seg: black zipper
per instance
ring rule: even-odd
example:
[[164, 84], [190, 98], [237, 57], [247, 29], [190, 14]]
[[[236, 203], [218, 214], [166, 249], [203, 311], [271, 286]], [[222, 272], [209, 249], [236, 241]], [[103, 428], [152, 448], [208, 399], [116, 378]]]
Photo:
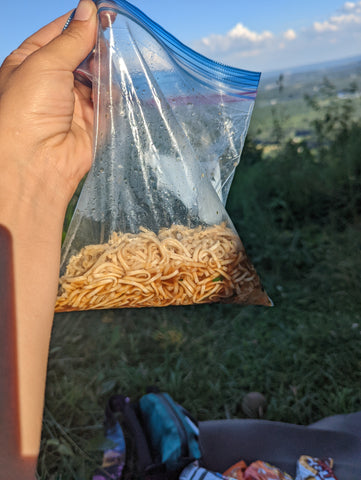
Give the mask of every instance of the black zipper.
[[181, 454], [184, 458], [189, 456], [189, 450], [187, 433], [178, 413], [174, 407], [169, 401], [167, 397], [162, 393], [154, 393], [161, 401], [166, 408], [173, 419], [179, 433], [181, 440]]

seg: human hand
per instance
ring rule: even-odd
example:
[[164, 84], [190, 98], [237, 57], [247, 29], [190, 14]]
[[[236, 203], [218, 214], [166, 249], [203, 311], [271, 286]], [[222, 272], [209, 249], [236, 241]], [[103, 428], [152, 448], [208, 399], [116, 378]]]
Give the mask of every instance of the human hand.
[[0, 70], [0, 135], [1, 169], [4, 186], [11, 198], [15, 194], [26, 201], [39, 203], [40, 199], [48, 204], [65, 209], [80, 180], [89, 169], [91, 164], [93, 112], [90, 89], [79, 83], [74, 81], [73, 72], [94, 46], [96, 31], [96, 8], [92, 0], [83, 0], [79, 4], [74, 18], [66, 31], [62, 31], [69, 14], [63, 16], [46, 26], [23, 42], [21, 46], [7, 57]]

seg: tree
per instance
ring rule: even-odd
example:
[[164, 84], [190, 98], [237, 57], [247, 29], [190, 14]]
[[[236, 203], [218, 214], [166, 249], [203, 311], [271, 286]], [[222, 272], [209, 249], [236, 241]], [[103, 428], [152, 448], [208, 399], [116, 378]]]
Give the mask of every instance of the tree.
[[[325, 76], [320, 88], [318, 96], [305, 95], [305, 100], [310, 107], [319, 114], [317, 118], [311, 122], [315, 132], [319, 150], [319, 159], [323, 158], [327, 149], [332, 145], [337, 147], [343, 149], [348, 140], [353, 123], [355, 110], [352, 102], [350, 98], [342, 99], [338, 98], [336, 86]], [[355, 88], [354, 84], [351, 88]]]

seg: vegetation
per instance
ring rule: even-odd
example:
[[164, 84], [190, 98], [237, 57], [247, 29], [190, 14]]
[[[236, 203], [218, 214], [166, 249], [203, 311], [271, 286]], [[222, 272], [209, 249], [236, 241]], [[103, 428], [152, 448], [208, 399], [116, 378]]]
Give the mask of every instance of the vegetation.
[[[271, 150], [258, 141], [252, 141], [259, 126], [253, 126], [233, 182], [228, 204], [228, 210], [275, 306], [268, 308], [211, 305], [158, 309], [85, 312], [56, 315], [49, 359], [48, 379], [42, 445], [38, 469], [40, 479], [89, 479], [93, 470], [101, 462], [102, 420], [104, 406], [110, 394], [122, 392], [138, 398], [149, 384], [157, 384], [185, 406], [199, 419], [244, 417], [241, 406], [243, 396], [250, 391], [260, 391], [268, 398], [267, 419], [303, 424], [308, 424], [328, 415], [355, 411], [361, 409], [361, 312], [360, 308], [361, 254], [361, 122], [355, 102], [338, 98], [333, 83], [323, 79], [315, 97], [309, 96], [301, 100], [304, 109], [312, 113], [303, 128], [308, 131], [303, 139], [284, 129], [282, 102], [275, 106], [271, 127], [280, 133]], [[261, 108], [254, 116], [260, 126]]]

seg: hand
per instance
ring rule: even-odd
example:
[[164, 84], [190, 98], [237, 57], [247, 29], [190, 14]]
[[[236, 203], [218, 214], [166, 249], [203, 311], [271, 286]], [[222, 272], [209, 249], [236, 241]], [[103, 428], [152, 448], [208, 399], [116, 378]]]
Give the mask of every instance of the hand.
[[73, 72], [94, 46], [96, 34], [96, 6], [91, 0], [80, 0], [74, 19], [66, 31], [62, 31], [69, 14], [64, 15], [40, 30], [28, 39], [5, 60], [0, 70], [0, 222], [10, 233], [13, 245], [16, 306], [16, 326], [17, 382], [19, 414], [20, 447], [19, 454], [23, 457], [36, 457], [39, 451], [48, 351], [58, 284], [62, 226], [67, 205], [80, 180], [90, 168], [92, 157], [92, 132], [93, 112], [90, 89], [74, 81]]
[[66, 31], [61, 33], [69, 14], [64, 15], [45, 27], [29, 38], [5, 60], [0, 71], [0, 151], [7, 160], [1, 169], [7, 180], [7, 190], [15, 190], [17, 194], [28, 200], [44, 198], [65, 208], [80, 180], [89, 169], [91, 164], [93, 110], [90, 89], [81, 84], [74, 82], [73, 72], [94, 46], [96, 25], [95, 5], [91, 0], [87, 0], [80, 3], [74, 19]]

